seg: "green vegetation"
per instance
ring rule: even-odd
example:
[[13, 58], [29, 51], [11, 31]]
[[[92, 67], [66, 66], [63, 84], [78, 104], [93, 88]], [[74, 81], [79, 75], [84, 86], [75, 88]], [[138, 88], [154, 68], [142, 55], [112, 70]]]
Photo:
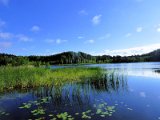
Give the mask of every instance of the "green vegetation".
[[[40, 102], [44, 100], [44, 99], [48, 101], [50, 100], [50, 97], [45, 97], [41, 99], [39, 99], [39, 100], [35, 102], [36, 101], [30, 101], [26, 103], [22, 103], [24, 104], [18, 109], [26, 110], [25, 109], [29, 110], [32, 115], [33, 116], [40, 120], [41, 120], [41, 118], [45, 119], [46, 114], [48, 116], [50, 120], [60, 120], [58, 119], [65, 120], [74, 120], [77, 116], [81, 118], [82, 119], [91, 119], [95, 117], [95, 116], [97, 117], [101, 117], [105, 118], [110, 117], [116, 112], [116, 107], [114, 106], [109, 106], [107, 102], [106, 103], [103, 99], [99, 100], [96, 100], [100, 102], [94, 102], [96, 103], [92, 105], [94, 106], [90, 106], [94, 109], [87, 109], [86, 107], [86, 110], [81, 112], [77, 111], [73, 111], [76, 112], [71, 114], [67, 111], [63, 112], [63, 110], [61, 113], [57, 113], [53, 111], [47, 111], [46, 107], [44, 106], [50, 103], [48, 102], [44, 103]], [[29, 107], [24, 107], [24, 105], [28, 105], [31, 107], [27, 108]], [[38, 105], [36, 104], [39, 103]], [[71, 105], [70, 107], [72, 107]]]
[[81, 52], [75, 53], [77, 52], [65, 52], [58, 54], [47, 56], [18, 56], [6, 54], [0, 54], [0, 63], [1, 67], [3, 64], [4, 66], [8, 65], [12, 66], [29, 65], [39, 66], [44, 65], [49, 66], [51, 63], [51, 65], [56, 64], [64, 65], [65, 64], [80, 64], [93, 63], [91, 64], [100, 63], [114, 63], [131, 62], [151, 62], [160, 61], [160, 49], [155, 51], [154, 51], [150, 53], [141, 55], [127, 56], [121, 57], [123, 56], [110, 56], [106, 55], [98, 56], [92, 56], [92, 55]]
[[62, 113], [61, 113], [57, 115], [57, 118], [64, 120], [74, 120], [74, 118], [66, 112]]
[[9, 116], [10, 114], [4, 111], [0, 111], [0, 117], [3, 116]]
[[45, 114], [45, 110], [41, 108], [37, 108], [39, 109], [36, 109], [30, 112], [35, 116], [38, 115], [44, 115]]
[[0, 91], [6, 90], [17, 89], [32, 88], [40, 86], [62, 85], [66, 82], [71, 82], [84, 80], [91, 77], [98, 77], [103, 74], [103, 70], [99, 68], [87, 68], [83, 67], [69, 68], [62, 68], [53, 70], [51, 69], [34, 67], [30, 66], [28, 67], [23, 66], [17, 67], [8, 67], [4, 66], [6, 67], [0, 67]]
[[23, 106], [19, 107], [21, 109], [25, 108], [28, 109], [31, 107], [31, 103], [23, 103]]

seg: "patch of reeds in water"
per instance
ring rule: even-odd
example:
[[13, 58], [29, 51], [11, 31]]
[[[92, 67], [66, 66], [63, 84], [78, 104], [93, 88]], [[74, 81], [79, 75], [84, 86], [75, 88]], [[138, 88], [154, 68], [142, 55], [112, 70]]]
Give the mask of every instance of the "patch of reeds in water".
[[100, 68], [88, 68], [84, 67], [66, 68], [52, 69], [33, 67], [26, 67], [22, 66], [24, 67], [0, 67], [0, 91], [16, 89], [32, 88], [40, 86], [60, 85], [61, 85], [67, 82], [74, 82], [79, 81], [92, 77], [97, 77], [102, 75], [103, 74], [103, 70]]

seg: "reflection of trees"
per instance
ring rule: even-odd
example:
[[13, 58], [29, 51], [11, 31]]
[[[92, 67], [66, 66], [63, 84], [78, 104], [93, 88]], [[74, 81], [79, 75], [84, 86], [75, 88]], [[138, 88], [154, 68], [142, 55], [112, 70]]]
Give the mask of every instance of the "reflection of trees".
[[51, 99], [48, 101], [54, 105], [54, 107], [64, 106], [69, 103], [70, 105], [75, 106], [75, 105], [80, 107], [81, 106], [85, 104], [89, 105], [90, 101], [89, 92], [82, 89], [82, 86], [78, 86], [75, 84], [70, 84], [63, 86], [51, 87], [45, 88], [41, 88], [35, 91], [33, 91], [33, 95], [34, 95], [38, 98], [50, 97]]
[[160, 70], [155, 70], [156, 73], [160, 73]]
[[80, 106], [85, 104], [89, 104], [92, 97], [94, 97], [93, 94], [98, 92], [99, 93], [104, 92], [108, 93], [113, 92], [113, 91], [118, 92], [122, 90], [127, 90], [128, 85], [127, 84], [127, 80], [125, 76], [121, 74], [121, 75], [115, 72], [109, 72], [111, 73], [104, 74], [95, 78], [90, 78], [87, 80], [77, 83], [71, 83], [61, 86], [44, 87], [40, 88], [35, 91], [34, 90], [34, 95], [35, 95], [39, 98], [48, 97], [52, 98], [49, 101], [55, 105], [64, 105], [67, 103], [71, 103], [74, 105], [78, 105]]
[[127, 90], [128, 88], [127, 80], [126, 76], [121, 73], [122, 74], [120, 74], [116, 72], [109, 72], [106, 74], [101, 75], [103, 76], [97, 76], [99, 77], [89, 79], [88, 81], [80, 83], [83, 84], [85, 86], [87, 83], [88, 87], [91, 87], [92, 92], [105, 92], [110, 93], [111, 91], [116, 92], [118, 92], [122, 90]]
[[110, 72], [112, 73], [106, 74], [102, 77], [98, 79], [91, 79], [89, 82], [89, 83], [91, 86], [93, 90], [98, 91], [110, 92], [112, 91], [127, 90], [128, 84], [127, 86], [127, 81], [124, 75], [120, 75], [114, 72]]

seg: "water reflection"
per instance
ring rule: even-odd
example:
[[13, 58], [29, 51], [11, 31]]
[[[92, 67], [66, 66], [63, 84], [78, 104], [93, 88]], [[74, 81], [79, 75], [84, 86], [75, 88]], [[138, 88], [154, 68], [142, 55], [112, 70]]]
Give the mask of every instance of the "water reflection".
[[95, 94], [106, 93], [110, 94], [111, 93], [115, 92], [115, 93], [124, 91], [128, 91], [127, 77], [121, 74], [122, 75], [120, 75], [115, 72], [110, 72], [109, 74], [105, 74], [101, 77], [95, 78], [91, 78], [87, 80], [82, 81], [77, 83], [69, 83], [63, 86], [59, 86], [45, 87], [40, 88], [32, 92], [33, 96], [35, 96], [38, 98], [50, 97], [51, 98], [50, 101], [52, 103], [56, 106], [61, 106], [67, 103], [67, 104], [69, 103], [73, 105], [78, 105], [89, 104]]
[[160, 74], [160, 70], [158, 69], [159, 70], [155, 70], [155, 72]]
[[132, 70], [125, 72], [129, 75], [127, 76], [133, 76], [144, 77], [148, 78], [146, 77], [155, 78], [160, 78], [160, 74], [154, 70], [152, 69], [145, 69], [143, 70], [136, 70], [138, 71], [134, 70]]
[[[98, 66], [105, 68], [110, 74], [105, 74], [101, 77], [95, 78], [89, 78], [86, 80], [76, 83], [68, 83], [61, 86], [41, 87], [30, 90], [20, 91], [14, 91], [11, 93], [5, 93], [0, 95], [0, 120], [11, 120], [32, 119], [36, 119], [43, 116], [46, 120], [50, 120], [52, 115], [57, 115], [66, 112], [77, 120], [87, 117], [96, 120], [133, 120], [137, 119], [146, 120], [155, 120], [159, 118], [159, 114], [160, 112], [159, 108], [160, 104], [159, 99], [160, 94], [159, 91], [160, 86], [159, 82], [160, 74], [160, 63], [150, 64], [143, 63], [139, 64], [132, 64], [100, 65]], [[115, 114], [112, 109], [113, 115], [109, 116], [108, 111], [102, 111], [107, 107], [110, 109], [115, 106]], [[33, 115], [35, 111], [44, 109], [45, 114], [37, 116]], [[24, 109], [19, 109], [19, 107], [24, 107]], [[108, 106], [113, 106], [109, 108]], [[33, 113], [30, 111], [34, 111]], [[108, 114], [105, 116], [103, 115]]]
[[158, 70], [156, 73], [155, 69], [156, 70], [160, 69], [160, 64], [159, 62], [155, 62], [151, 63], [153, 62], [147, 63], [147, 62], [145, 63], [128, 63], [112, 64], [101, 64], [87, 65], [85, 66], [94, 67], [99, 67], [104, 68], [108, 70], [111, 70], [116, 71], [120, 74], [124, 74], [130, 76], [146, 77], [156, 78], [160, 78], [160, 74], [158, 74]]
[[117, 91], [124, 89], [122, 90], [127, 90], [128, 87], [127, 82], [127, 78], [123, 75], [117, 75], [119, 74], [112, 72], [114, 73], [112, 73], [108, 75], [106, 75], [102, 78], [97, 80], [98, 79], [92, 79], [87, 83], [91, 86], [92, 90], [96, 91], [100, 91], [109, 92], [109, 93], [113, 91], [119, 92]]

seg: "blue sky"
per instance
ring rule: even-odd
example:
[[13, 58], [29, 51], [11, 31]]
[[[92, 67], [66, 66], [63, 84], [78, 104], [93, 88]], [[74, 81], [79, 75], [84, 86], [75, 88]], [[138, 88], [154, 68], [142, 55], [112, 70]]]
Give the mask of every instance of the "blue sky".
[[111, 55], [123, 55], [140, 54], [144, 53], [149, 52], [155, 49], [160, 48], [160, 4], [160, 0], [0, 0], [0, 52], [13, 54], [20, 55], [48, 55], [66, 51], [81, 51], [96, 55], [108, 54]]

